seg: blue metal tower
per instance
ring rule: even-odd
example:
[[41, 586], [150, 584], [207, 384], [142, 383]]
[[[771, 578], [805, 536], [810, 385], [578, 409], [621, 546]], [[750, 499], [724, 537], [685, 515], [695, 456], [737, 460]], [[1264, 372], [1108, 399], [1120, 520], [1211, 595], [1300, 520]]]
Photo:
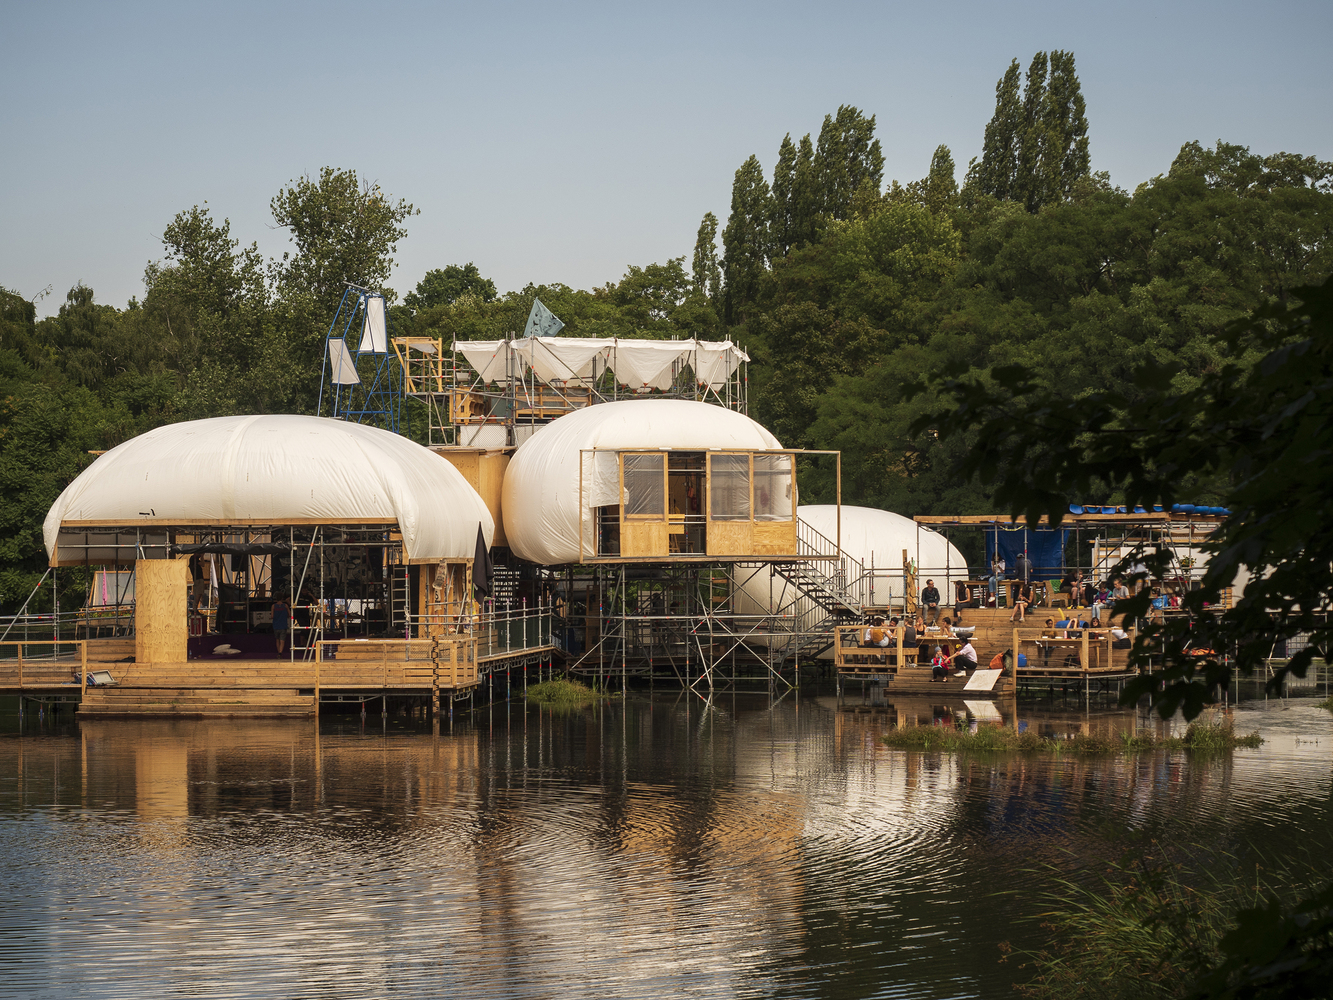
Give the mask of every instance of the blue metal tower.
[[[387, 304], [382, 294], [349, 284], [342, 297], [326, 337], [317, 414], [376, 425], [397, 433], [407, 433], [407, 412], [404, 393], [404, 372], [396, 351], [390, 346]], [[361, 336], [352, 351], [349, 335]], [[330, 410], [323, 409], [326, 395], [330, 401]]]

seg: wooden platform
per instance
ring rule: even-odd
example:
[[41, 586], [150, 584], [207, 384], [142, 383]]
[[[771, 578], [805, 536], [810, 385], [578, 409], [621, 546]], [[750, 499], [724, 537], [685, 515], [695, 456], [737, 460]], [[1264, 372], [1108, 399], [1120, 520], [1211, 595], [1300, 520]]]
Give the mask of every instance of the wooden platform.
[[[318, 714], [319, 700], [394, 695], [432, 696], [469, 690], [480, 683], [476, 641], [468, 636], [451, 635], [415, 640], [328, 641], [317, 643], [313, 660], [220, 658], [164, 662], [123, 662], [133, 654], [133, 639], [9, 643], [10, 658], [0, 658], [0, 692], [47, 700], [80, 700], [80, 717], [211, 716], [282, 717]], [[112, 684], [85, 688], [81, 679], [94, 669], [107, 671]]]
[[[1129, 649], [1114, 649], [1108, 637], [1096, 641], [1086, 634], [1076, 639], [1040, 640], [1046, 618], [1061, 620], [1067, 611], [1040, 607], [1021, 625], [1010, 621], [1011, 610], [1004, 608], [964, 609], [954, 623], [954, 628], [973, 628], [972, 640], [979, 668], [986, 668], [994, 656], [1009, 649], [1027, 656], [1027, 663], [1012, 676], [1003, 676], [991, 695], [1012, 692], [1014, 685], [1040, 679], [1057, 680], [1093, 678], [1119, 678], [1133, 675], [1128, 666]], [[859, 635], [864, 626], [839, 627], [834, 650], [835, 668], [842, 679], [878, 680], [903, 693], [934, 693], [944, 688], [962, 690], [964, 678], [934, 681], [930, 667], [916, 662], [920, 648], [866, 647], [859, 645]], [[922, 646], [932, 647], [941, 641], [929, 631], [920, 641]], [[961, 639], [948, 640], [954, 651], [961, 645]], [[1088, 620], [1090, 611], [1077, 612]]]

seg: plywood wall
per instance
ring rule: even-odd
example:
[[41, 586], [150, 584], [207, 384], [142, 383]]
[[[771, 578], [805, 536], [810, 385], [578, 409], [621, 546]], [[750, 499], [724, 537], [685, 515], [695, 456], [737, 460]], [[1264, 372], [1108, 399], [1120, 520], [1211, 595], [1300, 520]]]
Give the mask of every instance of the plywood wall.
[[167, 559], [163, 560], [137, 560], [136, 565], [135, 653], [136, 663], [167, 662], [183, 662], [187, 660], [188, 625], [187, 618], [190, 581], [188, 559]]
[[468, 448], [449, 447], [432, 449], [452, 463], [483, 499], [495, 523], [495, 535], [492, 545], [507, 546], [507, 540], [504, 533], [501, 506], [503, 478], [511, 457], [507, 452]]

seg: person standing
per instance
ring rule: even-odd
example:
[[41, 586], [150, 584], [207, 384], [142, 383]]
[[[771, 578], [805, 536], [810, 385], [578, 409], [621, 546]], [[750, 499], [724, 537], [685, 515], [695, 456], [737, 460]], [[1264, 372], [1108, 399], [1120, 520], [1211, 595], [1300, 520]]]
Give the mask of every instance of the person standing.
[[928, 579], [921, 595], [921, 603], [924, 610], [926, 625], [934, 624], [939, 617], [940, 594], [932, 579]]
[[1015, 578], [1010, 588], [1012, 602], [1016, 602], [1025, 583], [1030, 583], [1032, 575], [1032, 566], [1026, 552], [1020, 552], [1016, 558], [1014, 566]]
[[272, 605], [272, 625], [278, 657], [285, 653], [290, 626], [290, 610], [285, 601], [279, 596]]
[[992, 560], [990, 583], [990, 589], [991, 603], [998, 607], [1000, 599], [1000, 587], [1006, 571], [1006, 564], [997, 547]]

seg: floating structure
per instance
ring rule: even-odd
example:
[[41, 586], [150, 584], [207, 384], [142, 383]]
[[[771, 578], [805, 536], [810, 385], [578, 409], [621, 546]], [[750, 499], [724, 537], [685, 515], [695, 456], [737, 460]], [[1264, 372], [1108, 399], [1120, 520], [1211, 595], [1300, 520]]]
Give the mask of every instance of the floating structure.
[[[134, 570], [132, 625], [118, 635], [89, 634], [67, 641], [24, 642], [3, 668], [17, 667], [17, 676], [0, 676], [0, 687], [61, 697], [76, 682], [84, 714], [308, 714], [322, 701], [376, 699], [391, 694], [438, 699], [477, 686], [484, 657], [509, 654], [514, 622], [482, 617], [474, 595], [474, 561], [494, 540], [494, 520], [484, 501], [450, 462], [399, 435], [371, 426], [319, 417], [276, 415], [218, 418], [162, 426], [103, 454], [62, 493], [45, 520], [45, 542], [52, 567], [98, 567], [101, 573]], [[115, 685], [90, 685], [88, 674], [104, 676]], [[543, 633], [535, 620], [530, 626], [534, 641]]]

